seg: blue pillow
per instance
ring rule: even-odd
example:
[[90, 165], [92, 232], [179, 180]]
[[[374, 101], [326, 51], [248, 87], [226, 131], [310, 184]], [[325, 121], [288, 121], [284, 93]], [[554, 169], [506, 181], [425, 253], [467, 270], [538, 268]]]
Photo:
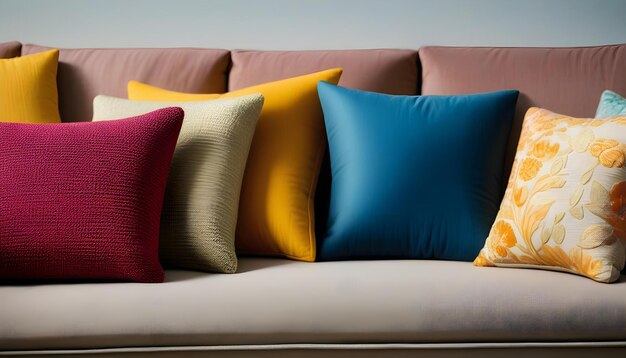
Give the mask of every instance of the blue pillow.
[[605, 118], [613, 116], [622, 115], [626, 115], [626, 99], [618, 94], [614, 92], [609, 90], [605, 90], [602, 94], [600, 100], [597, 110], [596, 114], [596, 118]]
[[318, 90], [324, 114], [329, 144], [332, 179], [329, 218], [325, 233], [319, 241], [318, 256], [320, 260], [384, 258], [442, 259], [472, 261], [482, 248], [499, 208], [502, 196], [502, 175], [505, 149], [512, 124], [518, 91], [502, 91], [483, 94], [451, 96], [396, 96], [355, 90], [320, 82]]

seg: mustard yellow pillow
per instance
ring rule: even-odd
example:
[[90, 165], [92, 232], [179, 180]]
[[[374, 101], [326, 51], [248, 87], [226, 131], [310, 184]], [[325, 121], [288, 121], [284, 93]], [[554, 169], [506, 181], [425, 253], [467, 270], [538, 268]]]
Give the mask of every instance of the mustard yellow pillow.
[[45, 123], [60, 123], [60, 118], [58, 107], [58, 99], [56, 78], [59, 50], [51, 50], [45, 52], [9, 59], [0, 59], [0, 122]]
[[526, 115], [509, 183], [498, 214], [483, 248], [474, 263], [478, 266], [491, 266], [539, 268], [569, 272], [585, 276], [601, 282], [611, 282], [618, 279], [625, 260], [626, 222], [626, 116], [618, 116], [601, 119], [574, 118], [553, 113], [544, 109], [530, 108]]
[[319, 171], [325, 148], [325, 135], [322, 113], [316, 85], [320, 80], [337, 84], [342, 72], [340, 68], [325, 71], [255, 86], [223, 94], [189, 94], [169, 91], [133, 81], [128, 84], [129, 99], [157, 101], [187, 101], [237, 97], [257, 93], [263, 94], [265, 100], [251, 146], [242, 185], [236, 234], [237, 253], [246, 254], [280, 256], [306, 261], [314, 261], [316, 254], [314, 211], [314, 197]]

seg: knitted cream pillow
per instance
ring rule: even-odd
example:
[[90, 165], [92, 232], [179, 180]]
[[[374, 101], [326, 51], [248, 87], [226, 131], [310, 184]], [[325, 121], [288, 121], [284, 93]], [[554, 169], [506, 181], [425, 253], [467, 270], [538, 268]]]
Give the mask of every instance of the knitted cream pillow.
[[474, 263], [478, 266], [499, 266], [541, 268], [569, 272], [585, 276], [601, 282], [612, 282], [619, 278], [620, 271], [624, 266], [624, 244], [626, 240], [626, 171], [624, 167], [626, 156], [626, 116], [618, 116], [601, 119], [575, 118], [557, 114], [543, 109], [531, 108], [526, 115], [509, 183], [499, 211], [484, 247]]
[[94, 100], [94, 121], [129, 117], [164, 107], [175, 106], [183, 108], [185, 116], [169, 173], [161, 222], [160, 257], [164, 265], [179, 268], [228, 273], [236, 272], [237, 260], [235, 249], [235, 237], [240, 191], [249, 150], [263, 102], [263, 95], [254, 94], [243, 97], [195, 102], [159, 102], [135, 101], [98, 95]]

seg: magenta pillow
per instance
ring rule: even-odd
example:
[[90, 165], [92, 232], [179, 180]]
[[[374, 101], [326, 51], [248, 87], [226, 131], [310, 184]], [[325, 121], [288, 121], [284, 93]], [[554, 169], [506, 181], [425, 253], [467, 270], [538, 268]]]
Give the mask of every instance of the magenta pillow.
[[0, 280], [118, 280], [142, 282], [163, 282], [164, 274], [158, 258], [159, 222], [168, 171], [183, 118], [183, 111], [179, 108], [167, 108], [124, 120], [87, 123], [38, 124], [0, 123]]

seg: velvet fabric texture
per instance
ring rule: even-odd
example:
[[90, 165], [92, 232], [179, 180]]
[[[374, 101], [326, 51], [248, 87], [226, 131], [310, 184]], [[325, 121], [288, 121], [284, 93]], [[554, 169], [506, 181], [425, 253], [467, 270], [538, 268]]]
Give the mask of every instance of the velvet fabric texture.
[[143, 282], [163, 282], [164, 275], [158, 257], [159, 222], [169, 166], [183, 118], [183, 110], [173, 107], [122, 120], [91, 123], [39, 124], [0, 123], [0, 181], [0, 280], [121, 280]]
[[474, 95], [452, 96], [395, 96], [349, 89], [322, 82], [318, 86], [326, 123], [330, 151], [332, 180], [330, 211], [326, 235], [319, 240], [318, 254], [320, 260], [383, 258], [443, 259], [472, 261], [479, 251], [498, 211], [501, 198], [502, 172], [504, 150], [511, 126], [518, 91], [504, 91]]

